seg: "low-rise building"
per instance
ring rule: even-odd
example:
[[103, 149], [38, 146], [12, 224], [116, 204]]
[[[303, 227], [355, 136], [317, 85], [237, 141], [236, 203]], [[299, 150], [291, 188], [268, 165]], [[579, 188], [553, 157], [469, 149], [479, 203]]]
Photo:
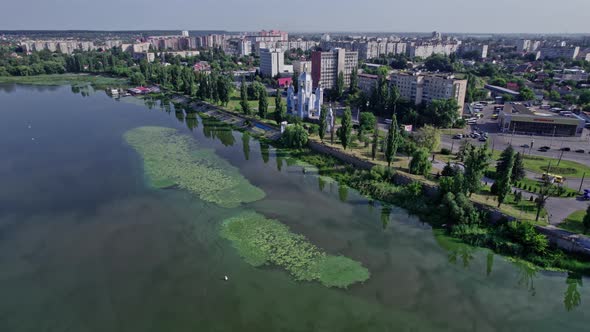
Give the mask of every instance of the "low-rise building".
[[554, 113], [548, 110], [531, 109], [519, 103], [510, 103], [504, 105], [503, 111], [500, 112], [499, 121], [500, 130], [503, 132], [532, 135], [555, 136], [578, 137], [582, 135], [585, 124], [585, 120], [579, 116], [571, 112], [564, 112]]

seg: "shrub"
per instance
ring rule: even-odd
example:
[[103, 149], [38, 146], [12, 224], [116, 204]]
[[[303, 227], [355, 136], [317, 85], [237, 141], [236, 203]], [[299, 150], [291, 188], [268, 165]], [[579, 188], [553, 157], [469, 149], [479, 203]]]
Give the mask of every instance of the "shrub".
[[413, 154], [409, 166], [409, 170], [411, 174], [427, 176], [430, 172], [432, 166], [429, 157], [428, 152], [424, 149], [417, 149]]
[[446, 148], [442, 148], [440, 151], [441, 154], [444, 155], [449, 155], [451, 154], [451, 150]]
[[298, 124], [288, 126], [287, 127], [281, 137], [281, 143], [287, 147], [294, 148], [302, 148], [307, 145], [308, 139], [308, 132], [304, 129], [302, 125]]

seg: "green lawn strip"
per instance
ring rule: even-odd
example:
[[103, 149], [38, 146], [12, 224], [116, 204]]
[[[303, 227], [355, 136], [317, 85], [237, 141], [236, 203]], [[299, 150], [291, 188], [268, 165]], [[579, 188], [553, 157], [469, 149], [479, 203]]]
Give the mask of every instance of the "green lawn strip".
[[124, 136], [128, 144], [132, 146], [143, 158], [145, 172], [152, 186], [159, 188], [165, 188], [175, 185], [197, 195], [204, 201], [215, 203], [224, 207], [235, 207], [241, 204], [261, 200], [265, 195], [262, 190], [252, 185], [241, 175], [237, 169], [224, 160], [218, 157], [212, 150], [196, 149], [196, 144], [190, 136], [179, 134], [175, 129], [160, 127], [139, 127], [126, 132]]
[[98, 87], [115, 86], [124, 86], [128, 85], [128, 80], [123, 78], [84, 74], [56, 74], [52, 75], [22, 76], [0, 76], [0, 83], [12, 83], [32, 85], [51, 85], [55, 86], [60, 85], [73, 85], [89, 83]]
[[[585, 172], [588, 175], [590, 175], [590, 166], [585, 165], [577, 162], [563, 159], [558, 164], [558, 159], [535, 155], [524, 155], [523, 158], [525, 169], [540, 174], [544, 174], [550, 161], [551, 163], [551, 168], [550, 173], [564, 176], [566, 179], [569, 177], [581, 178]], [[491, 165], [495, 170], [495, 161], [499, 159], [501, 152], [496, 150], [492, 152], [494, 161]]]
[[558, 227], [575, 233], [584, 234], [584, 228], [582, 220], [587, 212], [584, 210], [578, 210], [569, 215], [564, 221], [564, 222], [558, 225]]
[[369, 271], [358, 262], [343, 256], [336, 256], [327, 254], [309, 242], [304, 236], [292, 233], [287, 226], [276, 220], [268, 219], [261, 215], [254, 212], [245, 212], [225, 220], [222, 224], [220, 232], [221, 236], [231, 241], [234, 246], [247, 263], [256, 267], [271, 264], [279, 266], [285, 269], [298, 281], [310, 281], [317, 280], [325, 286], [345, 288], [352, 284], [367, 280], [370, 275]]

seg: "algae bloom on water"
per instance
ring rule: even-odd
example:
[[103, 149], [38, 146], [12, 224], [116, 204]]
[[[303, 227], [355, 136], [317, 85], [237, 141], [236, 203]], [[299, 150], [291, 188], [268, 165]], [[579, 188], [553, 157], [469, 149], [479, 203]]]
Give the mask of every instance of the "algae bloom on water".
[[264, 192], [251, 184], [241, 175], [237, 169], [216, 155], [213, 150], [199, 149], [192, 137], [178, 133], [176, 129], [161, 127], [138, 127], [125, 133], [124, 138], [143, 158], [145, 172], [152, 186], [162, 188], [177, 186], [197, 195], [204, 201], [215, 203], [224, 207], [235, 207], [242, 203], [254, 202], [265, 197]]
[[339, 287], [344, 288], [357, 282], [362, 282], [368, 279], [370, 275], [369, 271], [358, 262], [343, 256], [328, 255], [316, 246], [310, 243], [304, 236], [292, 233], [287, 226], [276, 220], [268, 219], [261, 215], [254, 212], [244, 212], [223, 222], [221, 228], [221, 236], [231, 241], [233, 245], [246, 262], [256, 267], [268, 264], [274, 264], [287, 270], [296, 280], [305, 281], [316, 280], [328, 287]]

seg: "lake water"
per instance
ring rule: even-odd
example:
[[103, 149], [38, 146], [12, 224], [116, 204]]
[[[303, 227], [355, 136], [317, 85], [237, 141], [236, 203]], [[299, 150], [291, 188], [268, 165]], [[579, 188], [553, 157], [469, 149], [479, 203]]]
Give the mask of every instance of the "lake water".
[[[523, 264], [513, 263], [486, 250], [461, 246], [433, 233], [429, 226], [395, 206], [390, 211], [349, 189], [327, 182], [276, 155], [275, 150], [200, 118], [187, 124], [183, 116], [156, 102], [151, 109], [135, 98], [118, 101], [90, 88], [44, 87], [0, 85], [0, 331], [61, 331], [140, 332], [155, 331], [427, 331], [588, 331], [590, 318], [584, 306], [590, 298], [589, 282], [564, 273], [535, 271]], [[195, 138], [200, 146], [214, 149], [218, 155], [237, 167], [245, 178], [266, 192], [266, 199], [234, 209], [224, 209], [178, 189], [157, 190], [146, 186], [140, 158], [122, 137], [127, 130], [146, 125], [172, 127]], [[359, 261], [370, 270], [371, 278], [346, 290], [327, 288], [315, 282], [296, 282], [282, 269], [273, 267], [255, 268], [243, 262], [232, 245], [217, 234], [221, 221], [243, 210], [254, 210], [270, 218], [276, 218], [330, 254], [342, 254]]]

